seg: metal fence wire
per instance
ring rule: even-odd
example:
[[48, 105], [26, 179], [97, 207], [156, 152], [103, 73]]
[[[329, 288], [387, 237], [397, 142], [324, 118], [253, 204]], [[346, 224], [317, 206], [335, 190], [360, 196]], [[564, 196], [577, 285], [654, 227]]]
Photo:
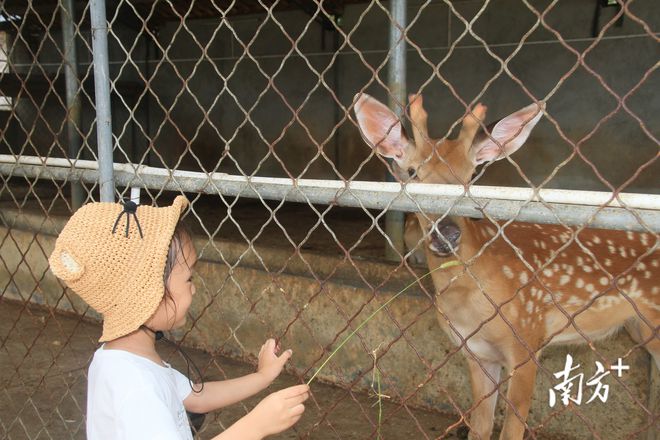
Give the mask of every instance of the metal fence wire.
[[[660, 4], [651, 0], [500, 1], [344, 0], [91, 0], [0, 1], [0, 380], [0, 431], [2, 438], [57, 439], [85, 437], [86, 371], [100, 335], [99, 315], [54, 277], [46, 263], [56, 237], [71, 213], [86, 202], [120, 200], [139, 187], [143, 204], [165, 205], [182, 192], [192, 203], [186, 217], [200, 258], [195, 277], [198, 291], [185, 327], [172, 332], [172, 339], [189, 350], [206, 380], [229, 378], [253, 371], [262, 341], [271, 336], [295, 353], [274, 388], [312, 380], [312, 395], [301, 423], [280, 438], [464, 438], [540, 438], [655, 439], [660, 422], [660, 298], [658, 282], [660, 214], [658, 143]], [[251, 409], [256, 399], [219, 412], [190, 416], [199, 438], [212, 438]], [[177, 367], [183, 361], [166, 345], [167, 358]]]

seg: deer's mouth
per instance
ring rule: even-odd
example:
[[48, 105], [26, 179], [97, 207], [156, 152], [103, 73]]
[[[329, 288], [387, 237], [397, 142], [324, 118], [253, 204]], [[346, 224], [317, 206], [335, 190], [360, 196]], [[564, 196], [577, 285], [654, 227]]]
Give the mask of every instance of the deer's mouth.
[[446, 218], [438, 224], [432, 231], [430, 235], [429, 248], [437, 257], [447, 257], [458, 251], [460, 245], [461, 231], [459, 227], [451, 220]]

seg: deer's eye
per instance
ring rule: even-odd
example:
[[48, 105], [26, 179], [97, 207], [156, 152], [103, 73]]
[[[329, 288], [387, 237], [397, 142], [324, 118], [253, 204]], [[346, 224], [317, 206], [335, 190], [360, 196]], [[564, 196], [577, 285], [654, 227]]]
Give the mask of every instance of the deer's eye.
[[416, 177], [416, 170], [413, 168], [408, 168], [407, 172], [408, 172], [409, 177], [412, 178]]

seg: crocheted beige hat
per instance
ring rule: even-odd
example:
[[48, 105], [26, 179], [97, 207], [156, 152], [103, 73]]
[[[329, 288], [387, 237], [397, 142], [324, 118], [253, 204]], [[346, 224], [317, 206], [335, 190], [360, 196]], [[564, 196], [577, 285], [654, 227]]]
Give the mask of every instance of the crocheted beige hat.
[[77, 210], [69, 220], [56, 240], [55, 248], [49, 259], [51, 270], [87, 303], [104, 317], [103, 332], [99, 342], [109, 341], [128, 334], [136, 330], [152, 316], [164, 296], [164, 282], [163, 278], [167, 255], [175, 227], [188, 202], [184, 196], [177, 196], [170, 207], [137, 206], [129, 201], [124, 205], [116, 203], [90, 203]]

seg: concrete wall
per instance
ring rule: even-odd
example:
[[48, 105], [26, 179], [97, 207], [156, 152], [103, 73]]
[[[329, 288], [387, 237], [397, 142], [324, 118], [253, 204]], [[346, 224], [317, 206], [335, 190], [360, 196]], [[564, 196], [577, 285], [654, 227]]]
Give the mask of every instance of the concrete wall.
[[[382, 179], [385, 171], [380, 161], [373, 159], [345, 111], [358, 91], [365, 90], [382, 99], [386, 98], [387, 14], [380, 5], [347, 5], [341, 23], [347, 39], [324, 30], [301, 11], [238, 17], [219, 24], [217, 20], [191, 20], [183, 27], [175, 21], [158, 28], [158, 51], [152, 46], [151, 62], [144, 64], [148, 43], [116, 21], [110, 41], [111, 71], [122, 97], [113, 99], [114, 131], [125, 154], [117, 151], [116, 160], [139, 160], [149, 144], [160, 152], [147, 157], [152, 165], [246, 173], [273, 176]], [[607, 190], [607, 182], [621, 186], [657, 154], [658, 109], [660, 78], [652, 71], [660, 52], [653, 36], [660, 18], [660, 8], [654, 0], [633, 1], [621, 25], [611, 24], [598, 44], [591, 38], [596, 0], [532, 2], [543, 14], [543, 25], [523, 1], [505, 0], [487, 3], [471, 0], [453, 2], [451, 8], [442, 2], [409, 1], [410, 27], [407, 76], [409, 91], [423, 90], [430, 115], [430, 135], [442, 138], [464, 112], [459, 100], [486, 102], [491, 119], [501, 117], [537, 99], [546, 99], [549, 118], [542, 119], [526, 146], [513, 157], [523, 174], [512, 163], [494, 163], [479, 182], [486, 184], [519, 185], [543, 183], [549, 187]], [[23, 99], [17, 110], [25, 127], [34, 126], [25, 154], [65, 148], [62, 105], [51, 96], [43, 110], [46, 118], [37, 118], [38, 103]], [[645, 167], [627, 186], [629, 191], [659, 192], [656, 180], [660, 167], [656, 161]], [[43, 46], [38, 56], [41, 63], [60, 62], [54, 44], [62, 38], [57, 32]], [[29, 136], [14, 123], [12, 145], [1, 148], [17, 150]], [[83, 129], [88, 136], [86, 145], [95, 150], [95, 136], [88, 106]], [[91, 75], [89, 50], [80, 43], [81, 72]], [[603, 8], [600, 24], [608, 24], [618, 9]], [[151, 80], [151, 92], [143, 96], [143, 76]], [[576, 143], [584, 157], [571, 156]], [[26, 60], [24, 48], [16, 52], [16, 58]], [[129, 52], [134, 63], [123, 64]], [[469, 33], [464, 20], [473, 21]], [[45, 67], [46, 71], [56, 71], [58, 66]], [[132, 112], [135, 121], [127, 123]]]
[[[254, 357], [266, 336], [281, 337], [281, 345], [295, 350], [289, 367], [309, 377], [346, 336], [381, 304], [410, 282], [412, 274], [394, 270], [394, 265], [358, 260], [354, 265], [340, 258], [304, 252], [292, 259], [278, 272], [265, 272], [264, 267], [281, 267], [281, 262], [290, 258], [289, 251], [277, 248], [260, 249], [259, 258], [252, 252], [246, 252], [244, 243], [198, 238], [195, 245], [202, 255], [196, 267], [197, 294], [191, 309], [188, 327], [175, 333], [188, 344], [239, 359]], [[373, 351], [384, 354], [378, 361], [382, 376], [382, 392], [396, 400], [409, 397], [408, 404], [456, 414], [456, 406], [465, 412], [470, 406], [469, 379], [464, 359], [440, 329], [434, 307], [417, 287], [393, 301], [387, 311], [381, 311], [348, 342], [319, 375], [318, 379], [356, 390], [368, 391], [372, 384]], [[75, 294], [62, 286], [48, 270], [46, 258], [53, 249], [55, 237], [67, 218], [54, 216], [47, 218], [4, 208], [0, 214], [0, 252], [4, 264], [0, 265], [0, 282], [3, 298], [31, 302], [99, 319]], [[638, 430], [646, 423], [646, 415], [634, 401], [656, 410], [650, 393], [658, 393], [658, 373], [645, 351], [635, 348], [625, 360], [631, 369], [621, 379], [625, 387], [609, 376], [603, 382], [610, 386], [607, 403], [595, 402], [577, 407], [582, 418], [590, 423], [603, 439], [618, 439]], [[553, 438], [572, 439], [591, 438], [590, 432], [574, 410], [558, 411], [548, 406], [548, 389], [558, 383], [550, 374], [562, 370], [566, 354], [570, 353], [581, 366], [586, 380], [595, 372], [596, 353], [585, 346], [547, 348], [541, 360], [546, 372], [539, 372], [530, 418], [532, 426], [543, 424], [543, 433]], [[614, 360], [635, 345], [625, 333], [594, 344], [595, 352]], [[504, 405], [501, 398], [496, 423], [501, 423]], [[308, 266], [313, 268], [315, 276], [311, 276]]]

